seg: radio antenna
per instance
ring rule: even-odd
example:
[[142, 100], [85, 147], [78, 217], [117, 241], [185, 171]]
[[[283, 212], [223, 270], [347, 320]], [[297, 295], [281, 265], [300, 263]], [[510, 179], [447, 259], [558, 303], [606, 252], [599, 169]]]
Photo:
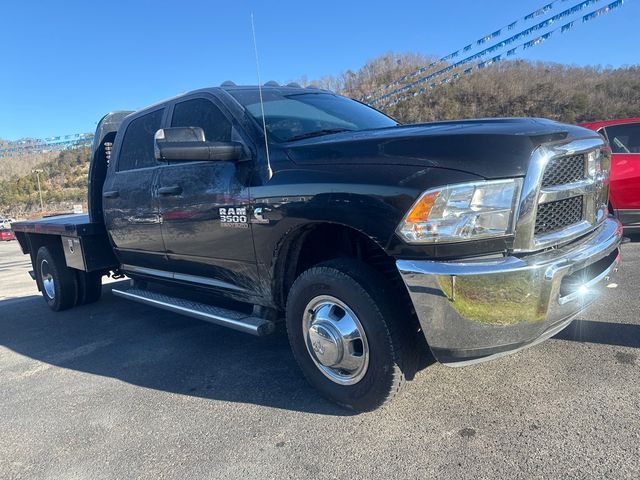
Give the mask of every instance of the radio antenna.
[[270, 162], [269, 146], [266, 126], [262, 88], [262, 84], [260, 76], [260, 68], [256, 36], [253, 13], [251, 13], [251, 23], [255, 55], [259, 94], [261, 110], [262, 122], [267, 163], [268, 179], [271, 179], [273, 174]]

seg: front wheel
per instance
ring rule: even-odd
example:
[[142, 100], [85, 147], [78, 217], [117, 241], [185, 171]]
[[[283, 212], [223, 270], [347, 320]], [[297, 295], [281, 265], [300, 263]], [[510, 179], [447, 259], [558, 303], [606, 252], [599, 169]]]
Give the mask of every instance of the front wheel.
[[289, 339], [293, 353], [307, 380], [327, 398], [345, 407], [360, 411], [372, 410], [392, 399], [404, 384], [405, 378], [416, 372], [415, 335], [411, 333], [410, 319], [397, 304], [390, 284], [381, 274], [364, 263], [350, 259], [341, 259], [323, 263], [302, 273], [294, 283], [288, 296], [286, 322]]

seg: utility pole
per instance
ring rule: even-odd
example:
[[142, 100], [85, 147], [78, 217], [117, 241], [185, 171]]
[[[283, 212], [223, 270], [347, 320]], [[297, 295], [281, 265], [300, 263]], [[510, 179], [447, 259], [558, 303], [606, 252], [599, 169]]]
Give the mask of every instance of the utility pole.
[[36, 173], [37, 179], [38, 188], [40, 200], [41, 208], [41, 212], [44, 212], [43, 201], [43, 200], [40, 181], [39, 176], [40, 173], [44, 173], [42, 169], [36, 169], [32, 170], [32, 173]]

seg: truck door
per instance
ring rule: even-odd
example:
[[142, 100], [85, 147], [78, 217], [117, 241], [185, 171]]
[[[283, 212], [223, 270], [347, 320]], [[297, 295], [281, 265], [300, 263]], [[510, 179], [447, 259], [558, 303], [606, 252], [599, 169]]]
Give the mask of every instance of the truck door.
[[[249, 200], [249, 177], [253, 162], [214, 161], [170, 162], [161, 167], [157, 183], [157, 188], [163, 234], [169, 268], [174, 274], [175, 279], [229, 292], [234, 291], [239, 294], [257, 292], [257, 269], [250, 224], [248, 220]], [[214, 97], [195, 97], [174, 105], [170, 126], [175, 127], [202, 127], [207, 141], [242, 141], [239, 132], [230, 117], [226, 115]]]
[[103, 208], [106, 228], [115, 247], [116, 255], [126, 270], [135, 270], [129, 267], [160, 269], [166, 269], [165, 250], [161, 232], [161, 220], [157, 199], [153, 193], [159, 168], [154, 156], [154, 133], [161, 128], [164, 108], [140, 115], [124, 126], [125, 130], [120, 146], [114, 144], [115, 162], [109, 165], [107, 177], [103, 189]]

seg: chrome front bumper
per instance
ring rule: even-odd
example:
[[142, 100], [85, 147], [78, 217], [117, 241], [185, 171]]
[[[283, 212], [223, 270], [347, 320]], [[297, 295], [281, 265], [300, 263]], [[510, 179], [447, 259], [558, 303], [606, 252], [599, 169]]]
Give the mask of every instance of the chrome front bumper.
[[395, 263], [407, 287], [426, 339], [436, 359], [441, 363], [457, 366], [486, 360], [519, 350], [553, 336], [569, 324], [573, 318], [598, 297], [606, 288], [616, 286], [610, 281], [620, 262], [619, 248], [622, 238], [622, 226], [616, 219], [609, 218], [592, 233], [563, 247], [525, 256], [457, 262], [399, 260]]

